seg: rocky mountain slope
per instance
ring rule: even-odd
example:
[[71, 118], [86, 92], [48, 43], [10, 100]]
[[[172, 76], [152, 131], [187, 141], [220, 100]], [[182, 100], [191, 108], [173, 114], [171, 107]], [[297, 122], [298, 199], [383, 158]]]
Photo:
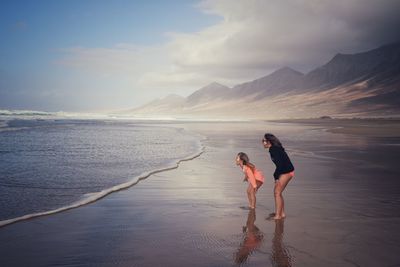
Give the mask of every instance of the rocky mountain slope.
[[185, 98], [176, 95], [157, 100], [143, 106], [125, 112], [134, 116], [156, 117], [161, 115], [182, 118], [194, 117], [205, 118], [270, 119], [317, 117], [325, 115], [340, 117], [353, 117], [400, 116], [400, 43], [396, 43], [358, 54], [337, 54], [326, 64], [313, 70], [306, 74], [301, 73], [288, 67], [282, 68], [264, 77], [252, 81], [237, 85], [232, 88], [216, 83], [212, 83], [196, 91], [189, 96]]

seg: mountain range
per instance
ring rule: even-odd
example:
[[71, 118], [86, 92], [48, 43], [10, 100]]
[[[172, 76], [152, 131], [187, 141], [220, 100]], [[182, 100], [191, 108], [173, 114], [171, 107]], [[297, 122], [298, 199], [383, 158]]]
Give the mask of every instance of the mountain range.
[[325, 116], [342, 117], [391, 117], [400, 115], [400, 43], [395, 43], [357, 54], [337, 54], [327, 63], [305, 74], [285, 66], [264, 77], [237, 85], [231, 88], [215, 82], [199, 89], [187, 97], [183, 97], [176, 95], [170, 95], [162, 99], [158, 99], [139, 107], [126, 111], [122, 113], [140, 117], [210, 118], [233, 119], [270, 119], [293, 118], [305, 118]]

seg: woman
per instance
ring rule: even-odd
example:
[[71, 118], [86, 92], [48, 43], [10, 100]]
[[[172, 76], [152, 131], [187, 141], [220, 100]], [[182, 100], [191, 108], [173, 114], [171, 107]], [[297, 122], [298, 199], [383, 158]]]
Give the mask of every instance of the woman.
[[249, 185], [247, 189], [247, 193], [249, 202], [249, 208], [251, 209], [255, 209], [256, 205], [256, 195], [255, 197], [256, 192], [261, 186], [264, 182], [264, 177], [261, 171], [257, 170], [255, 166], [251, 163], [249, 161], [248, 155], [242, 152], [241, 152], [237, 154], [236, 161], [236, 165], [240, 166], [240, 168], [244, 171], [245, 175], [244, 181], [248, 181]]
[[282, 193], [291, 179], [294, 177], [294, 168], [292, 164], [279, 139], [272, 134], [266, 133], [262, 141], [264, 146], [264, 148], [268, 148], [272, 160], [276, 166], [276, 169], [274, 173], [275, 184], [274, 188], [275, 206], [275, 213], [273, 219], [277, 220], [280, 219], [285, 218], [286, 215], [284, 209], [284, 201]]

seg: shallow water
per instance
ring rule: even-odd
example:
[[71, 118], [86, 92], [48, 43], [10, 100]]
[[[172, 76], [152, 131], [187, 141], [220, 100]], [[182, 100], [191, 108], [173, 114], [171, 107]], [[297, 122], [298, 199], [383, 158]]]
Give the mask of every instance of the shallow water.
[[138, 179], [142, 175], [153, 170], [165, 168], [175, 164], [178, 160], [198, 152], [200, 148], [199, 137], [178, 128], [143, 125], [143, 123], [93, 120], [10, 120], [0, 133], [0, 221], [34, 213], [52, 210], [67, 206], [82, 200], [88, 197], [95, 198], [97, 193], [117, 185]]

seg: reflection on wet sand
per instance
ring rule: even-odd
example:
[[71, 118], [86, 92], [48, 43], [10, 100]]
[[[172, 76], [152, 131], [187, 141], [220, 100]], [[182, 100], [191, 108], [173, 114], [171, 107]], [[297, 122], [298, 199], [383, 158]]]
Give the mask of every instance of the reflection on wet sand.
[[283, 240], [284, 230], [284, 220], [275, 220], [275, 232], [272, 241], [272, 249], [271, 258], [272, 264], [273, 266], [284, 267], [289, 267], [293, 266], [292, 263], [292, 259], [290, 253], [288, 249], [284, 244]]
[[235, 263], [242, 264], [248, 259], [249, 255], [253, 253], [262, 243], [264, 235], [254, 223], [256, 219], [256, 214], [254, 209], [249, 211], [246, 226], [243, 226], [242, 230], [244, 234], [243, 241], [242, 241], [238, 250], [235, 254]]

